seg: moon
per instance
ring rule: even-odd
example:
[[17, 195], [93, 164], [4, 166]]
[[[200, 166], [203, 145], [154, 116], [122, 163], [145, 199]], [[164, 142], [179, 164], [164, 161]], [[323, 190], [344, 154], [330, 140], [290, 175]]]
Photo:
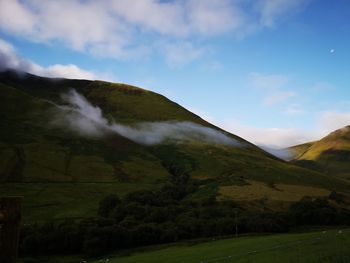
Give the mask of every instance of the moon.
[[334, 53], [335, 51], [335, 49], [330, 49], [330, 53]]

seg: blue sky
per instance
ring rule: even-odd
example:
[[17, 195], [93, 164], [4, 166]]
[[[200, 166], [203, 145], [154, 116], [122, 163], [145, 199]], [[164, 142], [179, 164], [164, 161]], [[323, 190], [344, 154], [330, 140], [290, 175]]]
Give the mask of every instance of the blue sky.
[[350, 124], [350, 4], [348, 0], [182, 0], [175, 1], [143, 0], [110, 0], [92, 1], [66, 0], [56, 1], [22, 0], [0, 0], [0, 68], [13, 67], [44, 76], [59, 77], [102, 79], [132, 84], [161, 93], [215, 124], [255, 143], [278, 148], [320, 138], [335, 129]]

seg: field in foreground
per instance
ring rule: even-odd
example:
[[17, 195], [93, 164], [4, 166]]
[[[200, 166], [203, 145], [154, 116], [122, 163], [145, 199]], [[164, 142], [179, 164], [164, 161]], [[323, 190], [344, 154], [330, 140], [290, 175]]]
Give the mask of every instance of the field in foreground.
[[[128, 255], [117, 255], [91, 260], [87, 259], [86, 262], [139, 263], [153, 263], [157, 262], [168, 263], [172, 263], [179, 262], [183, 263], [238, 262], [256, 262], [260, 263], [275, 262], [319, 262], [324, 263], [329, 262], [335, 263], [350, 262], [350, 229], [340, 230], [331, 230], [308, 233], [301, 233], [251, 237], [243, 237], [219, 240], [196, 244], [194, 243], [179, 244], [166, 247], [161, 247], [135, 251], [135, 252]], [[77, 257], [62, 258], [40, 259], [35, 259], [35, 262], [80, 262], [84, 259]], [[21, 262], [34, 262], [29, 259]]]

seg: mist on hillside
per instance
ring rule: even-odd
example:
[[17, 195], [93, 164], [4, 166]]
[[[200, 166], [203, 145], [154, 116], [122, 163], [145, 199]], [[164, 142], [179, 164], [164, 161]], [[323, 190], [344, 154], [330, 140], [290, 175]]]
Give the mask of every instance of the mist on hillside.
[[54, 117], [52, 123], [55, 126], [71, 130], [82, 136], [91, 137], [101, 137], [113, 133], [120, 135], [140, 144], [147, 145], [154, 145], [162, 143], [169, 140], [178, 142], [193, 141], [198, 141], [211, 144], [220, 144], [232, 146], [239, 146], [242, 144], [219, 131], [201, 125], [186, 121], [186, 122], [169, 121], [159, 122], [141, 122], [131, 125], [127, 125], [112, 121], [107, 120], [103, 115], [101, 108], [93, 105], [83, 96], [74, 90], [72, 90], [67, 93], [61, 95], [65, 105], [56, 105], [58, 112]]
[[261, 145], [259, 145], [260, 148], [269, 153], [283, 160], [288, 161], [292, 160], [294, 156], [292, 152], [288, 149], [287, 148], [281, 149], [277, 149]]

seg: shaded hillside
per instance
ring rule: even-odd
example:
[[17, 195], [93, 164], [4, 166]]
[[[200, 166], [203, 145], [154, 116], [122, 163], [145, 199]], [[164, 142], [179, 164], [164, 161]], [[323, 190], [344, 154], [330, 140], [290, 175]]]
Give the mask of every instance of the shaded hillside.
[[322, 171], [332, 176], [339, 176], [350, 180], [350, 125], [335, 131], [318, 141], [292, 147], [289, 149], [295, 154], [294, 163], [310, 168]]
[[[200, 186], [193, 198], [201, 198], [219, 194], [221, 186], [246, 185], [252, 180], [265, 183], [272, 186], [276, 183], [316, 186], [330, 190], [334, 189], [346, 192], [350, 189], [344, 182], [287, 163], [276, 158], [237, 136], [225, 132], [207, 122], [179, 105], [156, 93], [128, 85], [99, 81], [52, 79], [7, 71], [0, 74], [0, 117], [1, 121], [0, 138], [0, 190], [5, 194], [18, 194], [25, 195], [29, 214], [36, 209], [48, 208], [61, 211], [60, 216], [65, 216], [64, 209], [73, 202], [81, 204], [81, 213], [76, 213], [77, 217], [87, 214], [94, 209], [101, 195], [113, 192], [122, 193], [144, 188], [154, 188], [176, 176], [188, 175], [193, 180], [197, 180]], [[67, 107], [67, 103], [61, 96], [73, 89], [83, 96], [93, 105], [101, 110], [104, 118], [109, 122], [136, 128], [139, 123], [194, 123], [198, 129], [214, 134], [231, 138], [233, 144], [207, 142], [194, 139], [184, 141], [168, 140], [150, 145], [139, 143], [113, 132], [108, 132], [101, 136], [86, 136], [62, 125], [57, 126], [57, 108]], [[92, 183], [99, 183], [94, 193]], [[62, 187], [58, 187], [56, 183], [61, 183]], [[84, 199], [91, 200], [85, 204]]]

